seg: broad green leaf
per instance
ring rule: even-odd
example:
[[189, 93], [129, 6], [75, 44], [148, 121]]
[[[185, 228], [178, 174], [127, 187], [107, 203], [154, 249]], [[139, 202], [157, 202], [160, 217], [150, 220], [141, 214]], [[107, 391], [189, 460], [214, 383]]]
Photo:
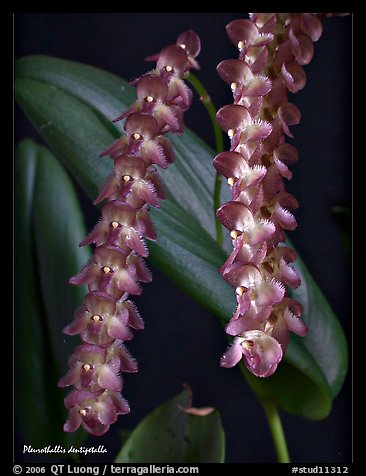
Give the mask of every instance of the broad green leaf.
[[49, 151], [30, 140], [24, 140], [17, 146], [15, 162], [15, 303], [15, 372], [18, 421], [27, 443], [37, 447], [56, 444], [64, 445], [79, 444], [85, 439], [85, 433], [81, 431], [74, 434], [64, 434], [62, 427], [67, 415], [63, 402], [64, 393], [55, 385], [67, 368], [67, 360], [72, 348], [72, 339], [65, 339], [61, 332], [66, 323], [72, 320], [74, 310], [80, 303], [85, 292], [84, 288], [67, 285], [70, 275], [75, 274], [89, 256], [89, 251], [74, 245], [86, 234], [76, 194], [70, 179], [61, 165]]
[[185, 390], [174, 398], [166, 402], [151, 412], [132, 432], [115, 459], [115, 463], [223, 463], [225, 455], [225, 437], [218, 411], [214, 411], [206, 416], [200, 416], [186, 413], [183, 409], [191, 408], [191, 398], [189, 390]]
[[[99, 153], [112, 143], [119, 133], [116, 127], [107, 123], [130, 105], [133, 95], [130, 87], [125, 81], [98, 69], [58, 59], [36, 56], [17, 60], [15, 89], [17, 101], [31, 121], [92, 199], [96, 197], [98, 188], [112, 169], [111, 160], [98, 158]], [[222, 279], [218, 271], [227, 254], [214, 241], [214, 225], [211, 192], [214, 182], [214, 170], [212, 166], [213, 151], [191, 132], [187, 130], [182, 136], [171, 138], [176, 152], [176, 163], [162, 174], [168, 191], [169, 199], [165, 201], [161, 209], [152, 211], [159, 237], [158, 241], [150, 244], [151, 261], [188, 294], [218, 317], [225, 323], [230, 319], [236, 303], [233, 291]], [[268, 379], [256, 379], [245, 373], [255, 393], [269, 395], [285, 410], [311, 418], [322, 418], [330, 412], [332, 398], [338, 393], [344, 380], [346, 369], [346, 345], [344, 335], [334, 314], [303, 264], [299, 261], [298, 267], [304, 282], [297, 291], [305, 308], [304, 321], [314, 327], [305, 339], [292, 338], [285, 360], [280, 366], [275, 376]], [[223, 198], [227, 196], [227, 188], [223, 187]], [[295, 382], [286, 380], [290, 373]], [[303, 386], [307, 386], [310, 392], [303, 392]], [[284, 383], [282, 387], [277, 386], [279, 381]]]
[[289, 294], [304, 305], [304, 319], [309, 329], [308, 335], [303, 340], [303, 344], [322, 370], [329, 385], [332, 398], [336, 397], [342, 386], [347, 372], [348, 362], [348, 353], [346, 340], [341, 326], [328, 302], [306, 267], [299, 255], [296, 263], [296, 267], [302, 279], [302, 285], [298, 288], [294, 290], [289, 290]]

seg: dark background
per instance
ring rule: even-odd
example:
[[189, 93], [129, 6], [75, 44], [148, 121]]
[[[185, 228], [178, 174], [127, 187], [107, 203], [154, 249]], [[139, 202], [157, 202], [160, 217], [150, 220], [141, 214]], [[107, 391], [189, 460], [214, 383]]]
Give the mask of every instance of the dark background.
[[[184, 381], [193, 388], [195, 406], [211, 405], [220, 410], [226, 435], [226, 462], [274, 462], [275, 454], [264, 414], [261, 407], [237, 368], [230, 370], [219, 368], [219, 359], [227, 345], [224, 332], [218, 321], [183, 294], [156, 269], [152, 269], [153, 283], [145, 286], [143, 295], [135, 300], [145, 320], [146, 326], [128, 346], [139, 362], [139, 374], [125, 376], [125, 395], [132, 407], [131, 415], [121, 417], [104, 438], [89, 438], [90, 445], [105, 444], [108, 449], [107, 456], [100, 455], [98, 461], [111, 461], [120, 448], [120, 429], [131, 429], [153, 408], [179, 392]], [[291, 168], [295, 177], [285, 185], [299, 199], [300, 207], [296, 212], [298, 228], [290, 237], [342, 323], [349, 342], [351, 338], [351, 267], [345, 256], [339, 228], [332, 212], [333, 205], [351, 205], [352, 166], [351, 143], [351, 81], [352, 57], [351, 53], [352, 17], [323, 19], [324, 33], [315, 47], [314, 59], [305, 69], [308, 81], [306, 88], [290, 98], [302, 111], [301, 124], [292, 128], [301, 160]], [[237, 57], [237, 51], [226, 36], [225, 27], [231, 19], [247, 17], [245, 13], [16, 13], [15, 18], [15, 58], [31, 54], [46, 54], [97, 66], [129, 80], [147, 71], [152, 64], [143, 62], [144, 57], [175, 41], [180, 32], [192, 27], [201, 37], [202, 51], [198, 59], [203, 68], [197, 74], [206, 86], [217, 108], [231, 102], [230, 89], [221, 81], [214, 68], [223, 59]], [[338, 463], [351, 461], [351, 379], [349, 374], [343, 389], [336, 399], [330, 416], [321, 422], [312, 422], [287, 414], [282, 414], [292, 462], [319, 462]], [[205, 110], [196, 97], [191, 109], [185, 116], [185, 123], [214, 147], [213, 134]], [[27, 136], [43, 141], [16, 106], [15, 113], [15, 142]], [[88, 229], [98, 220], [98, 212], [79, 189]], [[16, 460], [22, 459], [22, 435], [16, 437]], [[41, 461], [40, 457], [27, 456], [26, 460]]]

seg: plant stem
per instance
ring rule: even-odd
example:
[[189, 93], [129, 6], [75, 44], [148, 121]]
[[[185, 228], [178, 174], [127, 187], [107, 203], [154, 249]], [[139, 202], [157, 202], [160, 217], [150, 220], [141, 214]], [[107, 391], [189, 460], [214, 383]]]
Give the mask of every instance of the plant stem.
[[272, 437], [276, 451], [277, 457], [279, 463], [289, 463], [290, 461], [286, 440], [281, 422], [279, 413], [277, 407], [271, 400], [267, 400], [261, 399], [261, 402], [264, 408], [266, 414]]
[[[193, 87], [199, 95], [201, 100], [205, 107], [211, 119], [214, 131], [216, 148], [216, 153], [218, 154], [224, 150], [223, 138], [223, 134], [216, 121], [216, 109], [210, 97], [201, 82], [194, 74], [190, 73], [186, 79]], [[221, 178], [220, 174], [216, 173], [213, 197], [213, 208], [215, 220], [216, 232], [216, 241], [221, 247], [223, 242], [222, 227], [216, 216], [216, 212], [220, 205]]]

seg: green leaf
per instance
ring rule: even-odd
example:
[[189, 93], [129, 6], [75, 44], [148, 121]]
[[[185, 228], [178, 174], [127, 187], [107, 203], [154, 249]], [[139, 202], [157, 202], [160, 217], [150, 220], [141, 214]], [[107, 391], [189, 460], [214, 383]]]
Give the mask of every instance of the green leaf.
[[341, 389], [347, 372], [348, 362], [348, 356], [347, 345], [343, 330], [333, 311], [325, 297], [308, 270], [299, 255], [296, 263], [296, 267], [302, 279], [302, 285], [298, 288], [293, 290], [289, 290], [289, 294], [304, 305], [304, 319], [309, 329], [308, 335], [303, 340], [303, 344], [322, 370], [328, 383], [332, 398], [335, 398]]
[[73, 339], [64, 339], [61, 332], [66, 323], [72, 320], [74, 310], [81, 302], [85, 289], [68, 285], [68, 278], [77, 272], [90, 255], [89, 250], [74, 246], [85, 234], [85, 227], [74, 188], [64, 169], [50, 152], [30, 140], [24, 140], [17, 146], [15, 162], [15, 260], [16, 267], [15, 286], [15, 357], [16, 393], [18, 420], [27, 444], [37, 447], [56, 444], [64, 445], [79, 444], [85, 439], [85, 433], [81, 431], [74, 434], [65, 434], [62, 429], [67, 414], [63, 404], [63, 392], [57, 388], [57, 382], [66, 370], [68, 356], [72, 351]]
[[[109, 123], [131, 104], [134, 92], [125, 81], [105, 72], [92, 67], [58, 59], [39, 56], [22, 58], [16, 62], [16, 76], [15, 89], [16, 99], [33, 124], [90, 196], [95, 199], [98, 188], [113, 168], [109, 159], [98, 159], [98, 155], [119, 135], [117, 128]], [[151, 252], [150, 260], [190, 296], [226, 323], [230, 318], [237, 304], [232, 289], [222, 279], [218, 271], [226, 257], [226, 252], [214, 242], [214, 226], [212, 197], [215, 175], [212, 165], [213, 151], [190, 131], [186, 130], [182, 136], [171, 137], [176, 153], [176, 163], [162, 174], [169, 196], [160, 209], [151, 211], [159, 236], [158, 241], [149, 245]], [[271, 397], [284, 410], [314, 419], [323, 418], [330, 412], [332, 399], [339, 391], [344, 380], [347, 364], [346, 342], [343, 333], [333, 312], [300, 259], [298, 268], [303, 279], [302, 285], [296, 292], [305, 309], [304, 320], [312, 328], [305, 340], [292, 337], [289, 349], [275, 376], [265, 379], [258, 379], [245, 372], [248, 381], [257, 394]], [[228, 189], [224, 186], [222, 194], [223, 201], [228, 199]]]
[[191, 396], [189, 390], [185, 390], [177, 396], [161, 405], [149, 414], [132, 432], [115, 459], [115, 463], [223, 463], [225, 455], [225, 437], [218, 411], [214, 411], [206, 416], [200, 416], [186, 413], [183, 409], [191, 408]]

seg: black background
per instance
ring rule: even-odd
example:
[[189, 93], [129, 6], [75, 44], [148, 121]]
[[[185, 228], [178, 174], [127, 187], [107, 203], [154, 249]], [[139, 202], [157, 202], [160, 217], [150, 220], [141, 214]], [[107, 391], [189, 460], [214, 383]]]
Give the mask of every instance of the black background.
[[[220, 411], [226, 435], [226, 462], [275, 462], [275, 453], [262, 408], [242, 377], [238, 368], [230, 370], [220, 368], [218, 362], [227, 344], [224, 332], [218, 321], [174, 287], [158, 270], [153, 269], [153, 283], [145, 286], [143, 295], [135, 300], [145, 320], [146, 330], [138, 333], [129, 347], [139, 362], [140, 373], [126, 376], [124, 393], [132, 408], [131, 414], [120, 418], [105, 437], [88, 439], [91, 445], [106, 444], [108, 454], [89, 461], [112, 461], [120, 446], [120, 430], [132, 428], [152, 409], [180, 391], [183, 381], [193, 388], [195, 406], [213, 405]], [[352, 56], [351, 52], [352, 16], [323, 19], [324, 33], [315, 47], [314, 59], [305, 69], [308, 81], [305, 89], [289, 99], [302, 110], [301, 124], [292, 128], [301, 160], [291, 168], [295, 177], [285, 185], [299, 200], [300, 207], [296, 212], [298, 228], [290, 237], [341, 321], [349, 342], [351, 337], [351, 267], [345, 256], [338, 226], [332, 212], [333, 205], [351, 205], [352, 165], [351, 145], [352, 79]], [[16, 13], [15, 18], [15, 58], [30, 54], [46, 54], [97, 66], [129, 80], [147, 71], [152, 63], [144, 63], [143, 58], [175, 40], [180, 32], [192, 27], [201, 37], [202, 51], [198, 59], [202, 68], [197, 74], [206, 86], [213, 101], [218, 108], [231, 102], [231, 92], [215, 72], [216, 65], [223, 59], [236, 57], [237, 52], [225, 34], [225, 25], [233, 19], [247, 17], [244, 13]], [[338, 463], [351, 461], [351, 370], [343, 389], [336, 399], [330, 417], [320, 422], [309, 421], [287, 414], [282, 414], [292, 462], [321, 462]], [[196, 97], [191, 109], [185, 116], [185, 123], [214, 147], [213, 134], [205, 110]], [[15, 113], [15, 142], [27, 136], [43, 142], [17, 107]], [[80, 189], [79, 192], [88, 228], [92, 227], [98, 218], [98, 212]], [[18, 435], [16, 442], [16, 461], [42, 461], [40, 457], [21, 457], [22, 436]]]

